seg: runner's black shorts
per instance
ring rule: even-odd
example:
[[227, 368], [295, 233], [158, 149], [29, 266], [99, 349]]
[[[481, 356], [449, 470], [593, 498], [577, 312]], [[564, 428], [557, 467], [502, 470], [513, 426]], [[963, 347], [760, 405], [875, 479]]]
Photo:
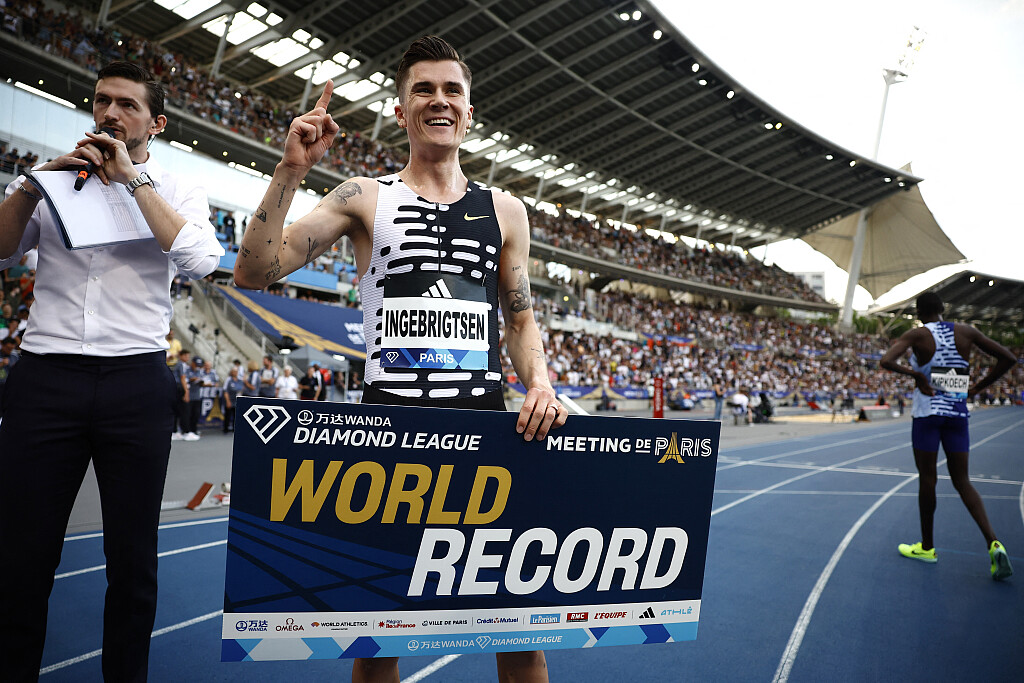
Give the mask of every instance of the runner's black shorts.
[[403, 396], [375, 388], [371, 385], [365, 385], [361, 401], [362, 404], [447, 408], [506, 412], [506, 408], [501, 390], [496, 390], [477, 396], [437, 399]]

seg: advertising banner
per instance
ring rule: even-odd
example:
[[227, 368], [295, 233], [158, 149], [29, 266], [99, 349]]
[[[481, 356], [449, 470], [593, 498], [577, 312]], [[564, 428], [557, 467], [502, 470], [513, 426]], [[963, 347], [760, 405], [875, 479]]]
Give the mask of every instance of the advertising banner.
[[684, 641], [696, 639], [720, 432], [720, 422], [574, 416], [543, 440], [526, 442], [515, 430], [516, 413], [324, 403], [238, 397], [222, 635], [222, 661], [288, 660], [516, 651]]

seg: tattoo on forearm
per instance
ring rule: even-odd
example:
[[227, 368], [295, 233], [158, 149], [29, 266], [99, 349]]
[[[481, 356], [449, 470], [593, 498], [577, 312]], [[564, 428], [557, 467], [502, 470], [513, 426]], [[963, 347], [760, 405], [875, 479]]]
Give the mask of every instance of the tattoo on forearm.
[[319, 241], [309, 237], [307, 238], [308, 244], [308, 249], [305, 261], [306, 265], [313, 261], [315, 251], [319, 245]]
[[539, 349], [534, 347], [530, 347], [531, 351], [535, 352], [537, 358], [541, 360], [547, 360], [543, 349]]
[[276, 279], [279, 275], [281, 271], [281, 267], [278, 256], [275, 256], [272, 261], [270, 270], [265, 274], [265, 279], [269, 281]]
[[261, 205], [257, 210], [255, 217], [257, 219], [264, 223], [267, 222], [267, 212]]
[[347, 206], [349, 198], [362, 193], [362, 188], [356, 183], [351, 181], [347, 181], [330, 192], [329, 196]]
[[530, 297], [529, 284], [525, 274], [521, 274], [517, 284], [516, 289], [507, 293], [512, 299], [510, 306], [514, 313], [525, 311], [531, 308], [531, 301]]
[[251, 250], [244, 246], [240, 246], [239, 251], [241, 255], [243, 258], [247, 258], [251, 254]]
[[284, 184], [280, 184], [280, 191], [278, 200], [277, 204], [277, 208], [281, 209], [284, 199], [285, 189], [286, 189]]

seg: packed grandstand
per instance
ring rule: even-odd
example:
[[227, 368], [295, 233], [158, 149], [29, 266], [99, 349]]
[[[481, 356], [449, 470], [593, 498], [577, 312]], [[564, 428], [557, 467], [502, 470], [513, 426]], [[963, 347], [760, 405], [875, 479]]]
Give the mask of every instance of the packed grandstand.
[[[898, 327], [873, 321], [879, 332], [838, 333], [832, 317], [793, 319], [785, 309], [755, 308], [724, 297], [681, 296], [667, 287], [634, 286], [594, 275], [568, 284], [556, 280], [533, 292], [553, 384], [564, 389], [607, 390], [620, 397], [649, 397], [655, 376], [665, 377], [668, 391], [706, 399], [717, 381], [732, 391], [766, 392], [783, 401], [829, 401], [850, 391], [862, 399], [887, 398], [909, 391], [909, 384], [878, 370], [878, 362]], [[277, 149], [297, 108], [241, 83], [212, 75], [181, 53], [114, 27], [98, 30], [79, 9], [35, 1], [4, 6], [3, 30], [57, 58], [68, 60], [92, 72], [111, 59], [130, 59], [148, 68], [166, 85], [168, 103], [199, 118]], [[532, 240], [654, 274], [794, 300], [794, 304], [825, 301], [795, 275], [757, 260], [740, 249], [693, 246], [664, 234], [620, 223], [609, 216], [588, 217], [562, 209], [558, 214], [530, 208]], [[343, 176], [377, 176], [400, 170], [408, 159], [403, 152], [358, 131], [344, 129], [321, 164]], [[306, 267], [337, 276], [341, 302], [335, 291], [292, 285], [272, 288], [272, 292], [334, 306], [359, 307], [352, 256], [339, 244], [329, 252]], [[20, 324], [18, 310], [31, 296], [31, 277], [19, 273], [17, 281], [5, 273], [2, 331], [14, 335]], [[980, 401], [1020, 401], [1024, 390], [1024, 366], [1019, 364]], [[215, 209], [212, 217], [230, 251], [238, 237], [231, 211]], [[33, 159], [4, 150], [0, 155], [10, 173]], [[506, 354], [502, 353], [504, 376], [512, 386], [517, 379]], [[543, 281], [542, 266], [530, 274]], [[242, 230], [248, 217], [240, 217], [236, 229]], [[601, 291], [586, 290], [591, 283], [601, 284]], [[976, 365], [987, 359], [975, 356]]]

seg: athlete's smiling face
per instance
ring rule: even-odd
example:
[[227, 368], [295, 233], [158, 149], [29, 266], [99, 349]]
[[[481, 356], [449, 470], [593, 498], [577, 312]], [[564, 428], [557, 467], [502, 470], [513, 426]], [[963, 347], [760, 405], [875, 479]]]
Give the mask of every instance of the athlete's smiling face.
[[420, 61], [410, 67], [404, 94], [399, 104], [395, 109], [398, 124], [408, 130], [411, 146], [417, 143], [450, 147], [459, 147], [472, 121], [473, 108], [469, 102], [469, 88], [461, 68], [456, 61]]

